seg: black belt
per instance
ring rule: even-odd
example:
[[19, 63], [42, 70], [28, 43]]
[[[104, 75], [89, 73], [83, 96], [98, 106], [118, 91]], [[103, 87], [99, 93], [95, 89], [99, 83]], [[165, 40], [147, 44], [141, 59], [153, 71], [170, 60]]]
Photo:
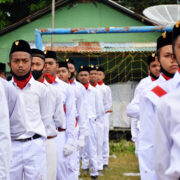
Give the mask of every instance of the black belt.
[[59, 128], [56, 129], [60, 132], [62, 132], [66, 130], [67, 129], [63, 129], [59, 127]]
[[35, 139], [37, 139], [43, 136], [40, 136], [42, 135], [36, 134], [32, 136], [32, 137], [24, 139], [18, 139], [14, 141], [19, 141], [23, 142], [28, 141]]

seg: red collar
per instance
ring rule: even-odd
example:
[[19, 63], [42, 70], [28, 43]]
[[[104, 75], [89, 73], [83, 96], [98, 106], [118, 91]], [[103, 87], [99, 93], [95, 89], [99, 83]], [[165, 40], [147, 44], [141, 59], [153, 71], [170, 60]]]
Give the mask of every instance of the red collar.
[[97, 86], [97, 83], [93, 85], [91, 84], [94, 88], [95, 87]]
[[153, 81], [157, 80], [151, 76], [150, 76], [152, 81]]
[[47, 82], [51, 84], [56, 82], [55, 79], [56, 77], [51, 76], [53, 75], [47, 74], [43, 74], [44, 78], [48, 81]]
[[160, 74], [167, 80], [171, 79], [172, 78], [165, 75], [162, 73]]
[[97, 83], [100, 85], [103, 85], [103, 81], [101, 81]]
[[21, 81], [16, 79], [17, 78], [13, 77], [14, 81], [21, 90], [25, 87], [31, 78], [32, 77], [32, 73], [30, 73], [29, 77]]
[[86, 89], [87, 90], [89, 86], [89, 83], [85, 83], [87, 84], [83, 84]]
[[68, 81], [70, 82], [68, 83], [72, 84], [74, 81], [74, 79], [72, 79]]
[[180, 72], [180, 67], [178, 70], [179, 74]]

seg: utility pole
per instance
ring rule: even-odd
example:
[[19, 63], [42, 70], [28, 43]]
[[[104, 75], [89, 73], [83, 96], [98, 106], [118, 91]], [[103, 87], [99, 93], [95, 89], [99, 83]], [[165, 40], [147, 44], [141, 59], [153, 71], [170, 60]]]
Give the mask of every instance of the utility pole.
[[[55, 13], [55, 0], [52, 0], [52, 29], [54, 29]], [[54, 42], [54, 35], [51, 35], [51, 50], [53, 50]]]

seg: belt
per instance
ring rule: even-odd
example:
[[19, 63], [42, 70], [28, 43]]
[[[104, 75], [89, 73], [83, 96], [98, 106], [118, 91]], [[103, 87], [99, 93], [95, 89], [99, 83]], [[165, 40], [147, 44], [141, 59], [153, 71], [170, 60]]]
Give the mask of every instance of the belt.
[[48, 136], [47, 139], [51, 139], [56, 137], [57, 135], [53, 136]]
[[59, 128], [56, 129], [60, 132], [67, 130], [65, 129], [63, 129], [59, 127]]
[[23, 142], [28, 141], [35, 139], [37, 139], [43, 136], [36, 134], [32, 136], [32, 137], [24, 139], [18, 139], [14, 141], [19, 141]]

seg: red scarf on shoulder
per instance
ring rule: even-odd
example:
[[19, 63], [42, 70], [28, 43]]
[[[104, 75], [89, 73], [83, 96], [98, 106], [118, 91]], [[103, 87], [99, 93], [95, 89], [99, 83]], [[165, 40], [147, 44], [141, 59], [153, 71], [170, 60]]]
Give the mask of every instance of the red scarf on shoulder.
[[87, 84], [83, 84], [86, 89], [87, 90], [89, 86], [89, 83], [85, 83]]
[[43, 76], [47, 81], [47, 82], [51, 84], [56, 82], [55, 79], [56, 77], [51, 76], [53, 75], [47, 74], [43, 74]]
[[103, 81], [98, 82], [99, 85], [102, 85], [103, 83]]
[[25, 87], [31, 78], [32, 77], [32, 73], [30, 73], [29, 77], [21, 81], [17, 79], [14, 77], [13, 76], [14, 81], [21, 90]]

